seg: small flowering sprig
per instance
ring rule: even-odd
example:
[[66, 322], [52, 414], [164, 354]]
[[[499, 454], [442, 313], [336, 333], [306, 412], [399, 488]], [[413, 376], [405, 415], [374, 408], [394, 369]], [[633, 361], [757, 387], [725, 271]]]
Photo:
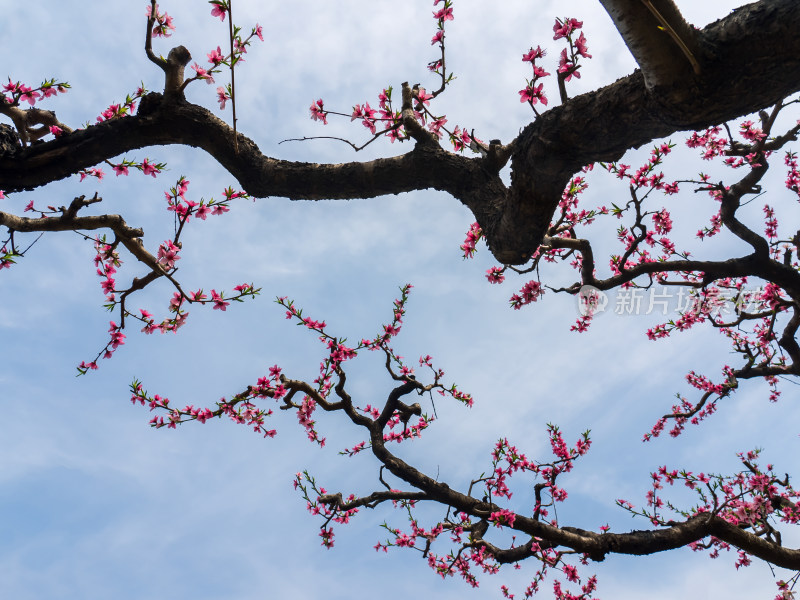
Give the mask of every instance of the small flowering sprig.
[[[670, 470], [664, 465], [651, 474], [652, 487], [647, 493], [645, 506], [639, 509], [624, 499], [617, 500], [618, 505], [633, 515], [645, 517], [655, 526], [668, 527], [673, 525], [672, 516], [690, 519], [706, 516], [718, 517], [731, 525], [744, 531], [748, 530], [767, 541], [781, 545], [781, 533], [778, 528], [779, 523], [794, 525], [800, 524], [800, 507], [797, 503], [800, 495], [790, 484], [788, 476], [779, 477], [770, 463], [763, 471], [757, 462], [761, 450], [758, 449], [737, 455], [745, 469], [733, 475], [695, 473], [684, 470]], [[696, 494], [697, 502], [688, 509], [679, 508], [670, 501], [661, 498], [665, 483], [671, 486], [679, 482]], [[721, 550], [732, 550], [732, 545], [714, 536], [688, 544], [695, 551], [711, 550], [710, 557], [717, 558]], [[750, 554], [739, 548], [735, 568], [747, 566], [751, 563]]]
[[437, 28], [435, 33], [431, 40], [431, 45], [438, 45], [440, 52], [440, 56], [436, 59], [428, 63], [428, 70], [433, 73], [439, 75], [441, 79], [440, 88], [430, 96], [433, 97], [438, 96], [454, 78], [453, 72], [447, 73], [446, 66], [445, 37], [445, 30], [446, 22], [454, 20], [452, 0], [434, 0], [434, 6], [438, 7], [439, 3], [443, 3], [441, 7], [434, 11], [433, 15], [437, 22]]
[[174, 187], [165, 193], [168, 211], [175, 213], [175, 231], [176, 237], [173, 243], [178, 244], [177, 239], [180, 235], [184, 227], [193, 217], [205, 221], [209, 215], [221, 215], [230, 211], [230, 203], [234, 200], [240, 198], [246, 199], [251, 198], [246, 192], [229, 187], [223, 189], [222, 199], [216, 201], [213, 197], [208, 200], [201, 198], [199, 202], [185, 199], [190, 182], [185, 176], [181, 176]]
[[100, 114], [96, 119], [98, 123], [117, 118], [131, 115], [135, 112], [137, 102], [148, 92], [142, 83], [132, 95], [128, 94], [123, 102], [119, 103], [113, 103]]
[[[257, 37], [264, 42], [262, 27], [258, 24], [253, 27], [249, 35], [244, 39], [241, 34], [242, 28], [233, 24], [232, 5], [232, 0], [209, 0], [212, 6], [211, 15], [223, 21], [228, 17], [229, 31], [229, 52], [226, 57], [219, 46], [206, 55], [213, 68], [206, 70], [195, 63], [192, 67], [197, 74], [194, 79], [203, 79], [209, 84], [214, 83], [213, 74], [220, 71], [221, 66], [229, 66], [231, 77], [231, 82], [225, 86], [218, 86], [217, 91], [217, 99], [220, 105], [220, 109], [224, 110], [226, 103], [231, 102], [234, 143], [238, 152], [238, 145], [235, 85], [235, 67], [239, 62], [244, 61], [244, 56], [253, 37]], [[187, 80], [183, 85], [184, 88], [191, 80]]]
[[78, 172], [79, 177], [81, 182], [85, 180], [87, 177], [94, 178], [98, 180], [102, 180], [105, 175], [104, 171], [100, 168], [87, 168], [89, 169], [84, 169]]
[[[119, 163], [113, 163], [107, 160], [105, 161], [112, 169], [116, 176], [125, 175], [129, 175], [129, 169], [133, 168], [141, 172], [154, 178], [166, 168], [166, 163], [158, 163], [150, 162], [150, 158], [145, 158], [142, 162], [125, 159]], [[77, 173], [80, 177], [80, 181], [84, 181], [87, 177], [92, 177], [102, 181], [106, 173], [100, 168], [94, 167], [93, 168], [83, 169]]]
[[536, 60], [544, 57], [547, 52], [537, 45], [536, 49], [532, 48], [522, 56], [522, 62], [530, 62], [533, 70], [533, 77], [525, 80], [527, 84], [525, 88], [519, 91], [520, 97], [520, 102], [527, 102], [538, 116], [535, 104], [540, 103], [546, 106], [548, 104], [548, 100], [543, 90], [544, 83], [536, 83], [541, 79], [550, 75], [541, 67], [536, 64]]
[[[320, 536], [322, 540], [322, 545], [329, 549], [334, 546], [334, 533], [332, 527], [328, 527], [329, 523], [347, 524], [353, 516], [359, 512], [358, 508], [343, 510], [339, 508], [345, 501], [340, 494], [330, 495], [324, 487], [318, 487], [314, 478], [306, 471], [296, 474], [293, 484], [295, 490], [299, 490], [307, 505], [308, 512], [315, 516], [320, 515], [326, 520], [320, 528]], [[345, 502], [351, 502], [357, 498], [352, 493]]]
[[15, 264], [15, 259], [23, 255], [15, 251], [13, 247], [10, 251], [6, 243], [0, 249], [0, 272], [3, 269], [10, 268], [12, 264]]
[[580, 78], [580, 58], [592, 58], [588, 51], [586, 39], [582, 31], [577, 39], [575, 39], [575, 32], [583, 27], [583, 22], [573, 18], [557, 19], [553, 27], [554, 40], [565, 38], [568, 43], [568, 48], [562, 49], [559, 60], [558, 75], [559, 90], [562, 103], [565, 103], [568, 99], [566, 92], [565, 83], [570, 81], [572, 77]]
[[372, 108], [368, 101], [363, 104], [356, 104], [351, 114], [326, 110], [323, 99], [319, 99], [312, 103], [309, 109], [311, 119], [327, 125], [329, 115], [349, 117], [351, 121], [360, 120], [363, 126], [370, 131], [372, 137], [360, 146], [342, 138], [327, 136], [315, 136], [311, 138], [293, 138], [285, 141], [301, 141], [309, 139], [334, 139], [345, 142], [356, 151], [361, 150], [379, 138], [385, 136], [389, 138], [392, 143], [408, 139], [408, 135], [403, 127], [402, 114], [393, 107], [392, 98], [393, 87], [388, 86], [379, 93], [377, 109]]
[[159, 12], [158, 3], [152, 2], [146, 9], [146, 15], [148, 18], [148, 29], [151, 29], [152, 37], [169, 37], [172, 35], [171, 31], [175, 30], [172, 18], [165, 12], [163, 13]]
[[70, 87], [69, 83], [65, 82], [57, 82], [55, 78], [46, 80], [37, 87], [28, 86], [18, 81], [14, 82], [9, 78], [8, 83], [2, 86], [3, 94], [0, 94], [0, 108], [5, 107], [15, 107], [19, 106], [21, 102], [27, 102], [30, 106], [34, 106], [36, 102], [61, 93], [65, 93]]
[[[347, 143], [356, 151], [360, 151], [380, 137], [388, 137], [392, 143], [405, 141], [414, 137], [406, 129], [404, 113], [393, 108], [392, 101], [392, 86], [387, 86], [378, 96], [378, 110], [372, 108], [368, 102], [356, 104], [351, 114], [327, 110], [323, 100], [319, 99], [311, 104], [309, 110], [311, 119], [328, 125], [327, 116], [332, 115], [345, 117], [349, 116], [351, 121], [360, 120], [363, 126], [369, 130], [373, 136], [360, 146], [346, 139], [332, 136], [319, 136], [289, 139], [284, 141], [302, 141], [312, 139], [333, 139]], [[413, 103], [409, 114], [413, 116], [413, 122], [423, 126], [438, 139], [442, 139], [446, 133], [455, 151], [462, 152], [467, 148], [483, 155], [487, 153], [486, 144], [472, 133], [456, 125], [452, 131], [445, 126], [448, 120], [445, 116], [436, 115], [430, 111], [430, 101], [437, 95], [428, 93], [425, 88], [415, 86], [408, 89]]]
[[129, 169], [133, 168], [141, 172], [145, 175], [149, 175], [155, 178], [159, 174], [167, 167], [166, 163], [156, 163], [150, 162], [150, 158], [146, 158], [142, 161], [130, 160], [126, 158], [118, 163], [113, 163], [109, 161], [105, 161], [112, 169], [117, 177], [122, 175], [126, 176], [129, 175]]
[[[229, 400], [222, 398], [216, 404], [217, 408], [213, 410], [206, 408], [197, 408], [192, 405], [188, 405], [183, 408], [173, 408], [168, 398], [157, 395], [150, 396], [138, 380], [134, 380], [130, 387], [132, 404], [148, 405], [151, 411], [158, 410], [166, 412], [166, 416], [162, 415], [155, 415], [150, 421], [151, 427], [174, 429], [180, 424], [189, 421], [197, 421], [204, 424], [211, 419], [226, 416], [236, 423], [252, 427], [254, 431], [263, 434], [264, 438], [276, 436], [276, 430], [266, 428], [266, 419], [274, 413], [271, 409], [264, 410], [257, 407], [248, 394], [242, 394], [235, 396]], [[258, 393], [275, 395], [280, 393], [280, 386], [269, 386], [276, 381], [264, 379], [264, 384]], [[281, 369], [277, 369], [278, 375]]]
[[223, 57], [219, 46], [208, 55], [208, 59], [214, 66], [225, 65], [230, 68], [231, 80], [230, 84], [216, 88], [221, 110], [225, 108], [226, 101], [230, 100], [231, 104], [235, 147], [238, 152], [238, 139], [236, 135], [237, 127], [235, 85], [235, 65], [244, 60], [243, 56], [247, 51], [253, 37], [257, 37], [264, 42], [262, 27], [258, 23], [253, 27], [248, 37], [242, 39], [241, 28], [233, 24], [232, 9], [232, 0], [212, 0], [212, 15], [217, 16], [224, 21], [226, 14], [229, 15], [229, 53], [228, 57]]
[[797, 153], [792, 151], [786, 151], [784, 159], [784, 163], [787, 167], [788, 171], [787, 178], [785, 182], [786, 188], [792, 191], [800, 197], [800, 172], [798, 169]]
[[478, 223], [474, 222], [470, 226], [464, 242], [460, 247], [463, 253], [463, 259], [473, 258], [477, 250], [476, 244], [484, 237], [482, 231]]
[[98, 370], [97, 360], [101, 357], [105, 359], [111, 358], [113, 354], [119, 346], [123, 345], [126, 337], [122, 332], [122, 326], [117, 324], [111, 320], [109, 328], [110, 340], [94, 359], [88, 362], [82, 361], [77, 368], [78, 372], [78, 376], [84, 375], [90, 370]]
[[106, 295], [106, 301], [115, 302], [116, 285], [115, 280], [112, 276], [122, 264], [119, 254], [116, 248], [116, 244], [107, 243], [106, 236], [103, 235], [94, 239], [94, 245], [96, 253], [94, 259], [97, 275], [103, 278], [102, 287], [103, 291]]

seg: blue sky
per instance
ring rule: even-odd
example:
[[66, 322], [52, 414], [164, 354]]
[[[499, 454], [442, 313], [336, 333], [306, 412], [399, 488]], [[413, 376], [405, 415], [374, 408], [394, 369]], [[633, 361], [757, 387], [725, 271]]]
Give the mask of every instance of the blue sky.
[[[410, 358], [426, 354], [477, 401], [473, 410], [437, 401], [439, 419], [421, 440], [397, 452], [461, 489], [489, 466], [489, 451], [502, 434], [530, 456], [549, 457], [545, 423], [558, 423], [570, 443], [590, 427], [595, 445], [563, 482], [571, 498], [558, 508], [560, 521], [592, 530], [608, 522], [614, 531], [647, 527], [613, 506], [618, 496], [642, 504], [652, 470], [663, 464], [696, 471], [734, 471], [737, 452], [764, 446], [766, 460], [791, 473], [798, 452], [796, 392], [788, 383], [781, 403], [770, 405], [761, 382], [749, 382], [702, 428], [644, 445], [640, 437], [686, 387], [682, 376], [692, 368], [716, 377], [729, 352], [721, 337], [703, 329], [653, 344], [643, 335], [659, 318], [603, 314], [585, 335], [568, 332], [577, 314], [573, 297], [552, 294], [518, 312], [508, 309], [508, 299], [527, 279], [512, 276], [503, 286], [488, 286], [483, 272], [494, 264], [484, 247], [473, 261], [462, 261], [458, 247], [473, 219], [451, 196], [429, 191], [363, 201], [295, 203], [280, 198], [241, 202], [227, 215], [189, 224], [178, 275], [189, 289], [227, 289], [246, 281], [262, 287], [261, 297], [221, 312], [192, 307], [188, 324], [178, 335], [146, 336], [130, 329], [126, 345], [97, 372], [76, 379], [74, 365], [92, 358], [105, 343], [108, 320], [90, 245], [69, 234], [44, 236], [14, 268], [2, 272], [0, 395], [0, 597], [22, 600], [48, 598], [338, 598], [384, 597], [495, 598], [502, 582], [521, 593], [536, 566], [485, 578], [477, 591], [456, 580], [441, 581], [413, 551], [374, 552], [372, 545], [385, 539], [382, 521], [405, 527], [404, 516], [387, 509], [364, 512], [338, 531], [333, 551], [319, 545], [318, 526], [290, 485], [295, 472], [308, 468], [328, 489], [368, 493], [376, 482], [375, 460], [341, 458], [335, 452], [362, 439], [347, 424], [325, 415], [318, 422], [330, 445], [322, 451], [307, 442], [293, 415], [276, 414], [277, 437], [270, 441], [229, 422], [194, 423], [174, 431], [149, 429], [147, 410], [130, 404], [126, 387], [134, 377], [177, 404], [207, 405], [248, 385], [277, 362], [290, 377], [313, 379], [323, 354], [315, 336], [287, 322], [272, 298], [287, 295], [336, 334], [355, 340], [372, 335], [388, 315], [399, 285], [415, 284], [397, 351]], [[434, 86], [424, 67], [435, 56], [430, 2], [345, 1], [296, 3], [235, 1], [235, 21], [246, 28], [261, 22], [266, 42], [252, 47], [237, 74], [239, 128], [271, 156], [315, 162], [341, 162], [403, 152], [409, 147], [378, 142], [356, 156], [345, 144], [325, 140], [277, 145], [283, 138], [337, 134], [360, 140], [363, 127], [344, 118], [325, 129], [308, 119], [308, 105], [317, 98], [343, 112], [406, 80]], [[518, 95], [530, 68], [519, 60], [532, 44], [548, 47], [550, 72], [562, 47], [551, 39], [554, 16], [582, 18], [592, 55], [570, 93], [590, 91], [629, 73], [635, 64], [597, 2], [574, 0], [567, 8], [549, 1], [497, 3], [457, 0], [447, 35], [449, 65], [458, 77], [436, 109], [482, 138], [508, 141], [533, 117]], [[108, 1], [95, 13], [76, 0], [48, 5], [20, 4], [0, 24], [9, 77], [32, 85], [51, 77], [71, 82], [71, 92], [41, 105], [78, 128], [141, 84], [158, 91], [163, 77], [142, 52], [145, 2]], [[179, 147], [153, 147], [126, 156], [167, 162], [168, 170], [156, 179], [139, 175], [79, 183], [76, 177], [2, 200], [6, 209], [20, 211], [28, 203], [63, 205], [77, 195], [100, 192], [103, 209], [144, 228], [151, 251], [173, 231], [162, 193], [182, 174], [191, 181], [188, 198], [215, 197], [234, 180], [203, 152]], [[583, 571], [599, 573], [601, 598], [771, 597], [775, 590], [769, 567], [759, 563], [737, 572], [728, 556], [714, 561], [686, 550], [647, 558], [612, 557]], [[156, 40], [157, 53], [185, 44], [198, 61], [226, 39], [227, 26], [210, 16], [207, 3], [177, 0], [161, 3], [178, 27], [170, 41]], [[366, 355], [349, 366], [350, 392], [364, 404], [383, 399], [390, 386], [375, 355]], [[689, 191], [666, 201], [688, 238], [704, 223], [713, 208]], [[625, 199], [627, 188], [595, 171], [584, 201], [593, 206]], [[714, 3], [678, 2], [688, 19], [700, 27], [744, 3], [718, 0]], [[689, 176], [708, 166], [684, 149], [664, 165], [670, 179]], [[163, 315], [172, 290], [160, 283], [139, 294], [135, 306]], [[769, 201], [799, 217], [775, 172]], [[192, 83], [188, 98], [214, 109], [215, 87]], [[117, 277], [122, 282], [142, 272], [128, 259]], [[708, 252], [736, 252], [734, 241], [723, 239]], [[571, 283], [571, 271], [552, 269], [552, 282]], [[635, 165], [650, 152], [644, 148], [625, 157]], [[598, 224], [612, 235], [617, 223]]]

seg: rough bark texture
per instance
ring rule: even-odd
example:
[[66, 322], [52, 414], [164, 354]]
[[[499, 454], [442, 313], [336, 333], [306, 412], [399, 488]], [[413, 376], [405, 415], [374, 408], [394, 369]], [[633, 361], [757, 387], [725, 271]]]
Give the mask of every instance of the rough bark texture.
[[[602, 0], [643, 70], [596, 91], [576, 97], [540, 116], [512, 142], [512, 184], [507, 188], [497, 175], [504, 162], [493, 156], [471, 159], [450, 154], [431, 141], [419, 141], [411, 152], [396, 158], [328, 165], [284, 161], [264, 156], [250, 139], [238, 134], [238, 154], [235, 149], [233, 130], [207, 110], [178, 98], [152, 94], [143, 99], [137, 116], [108, 121], [51, 141], [22, 148], [9, 141], [9, 127], [0, 129], [0, 189], [10, 192], [31, 189], [62, 178], [126, 151], [161, 144], [191, 145], [208, 151], [252, 196], [281, 196], [293, 199], [338, 199], [361, 198], [432, 188], [448, 192], [470, 208], [483, 229], [489, 248], [501, 263], [524, 264], [541, 242], [569, 177], [587, 163], [618, 160], [625, 151], [678, 131], [703, 128], [764, 108], [800, 89], [800, 15], [795, 0], [765, 0], [743, 7], [699, 32], [686, 25], [670, 0]], [[658, 28], [665, 21], [699, 63], [699, 75], [673, 37]]]

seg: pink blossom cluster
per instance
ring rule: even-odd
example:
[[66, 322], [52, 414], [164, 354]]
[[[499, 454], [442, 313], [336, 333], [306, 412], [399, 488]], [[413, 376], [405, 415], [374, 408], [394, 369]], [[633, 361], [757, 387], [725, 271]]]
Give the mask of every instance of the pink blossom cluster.
[[518, 310], [524, 306], [533, 302], [535, 302], [545, 293], [539, 280], [531, 280], [524, 285], [517, 294], [512, 295], [509, 301], [512, 308]]
[[[562, 99], [567, 99], [563, 86], [564, 82], [569, 82], [573, 77], [580, 78], [580, 59], [593, 57], [588, 52], [586, 37], [582, 31], [576, 39], [575, 32], [583, 27], [583, 23], [573, 18], [557, 19], [553, 26], [553, 40], [566, 39], [568, 47], [562, 49], [559, 60], [558, 69], [559, 86]], [[527, 53], [523, 54], [522, 61], [531, 63], [533, 71], [533, 77], [526, 80], [526, 87], [519, 91], [521, 103], [527, 102], [538, 115], [535, 106], [538, 103], [547, 106], [548, 100], [543, 90], [544, 84], [538, 81], [550, 75], [544, 68], [536, 64], [536, 60], [543, 58], [547, 52], [538, 45], [534, 50], [532, 46]]]
[[131, 95], [127, 95], [125, 100], [121, 103], [116, 103], [112, 104], [101, 113], [96, 119], [97, 123], [125, 116], [131, 116], [136, 108], [136, 102], [148, 92], [142, 85]]
[[460, 247], [463, 253], [463, 259], [472, 258], [477, 250], [476, 245], [483, 237], [482, 231], [478, 223], [475, 222], [471, 224], [464, 242]]
[[705, 130], [702, 134], [694, 132], [686, 142], [687, 146], [691, 148], [703, 148], [702, 159], [709, 160], [724, 153], [729, 144], [726, 139], [718, 137], [722, 129], [718, 125]]
[[573, 18], [566, 18], [562, 20], [557, 18], [553, 27], [554, 35], [553, 40], [565, 38], [570, 46], [563, 49], [560, 55], [558, 71], [561, 77], [568, 82], [574, 74], [575, 78], [580, 78], [579, 65], [579, 57], [588, 58], [592, 57], [588, 52], [587, 43], [583, 31], [578, 38], [574, 39], [574, 32], [582, 28], [583, 22]]
[[8, 249], [7, 245], [4, 244], [0, 249], [0, 271], [6, 268], [10, 268], [15, 262], [14, 258], [20, 255], [14, 251]]
[[152, 35], [155, 37], [169, 37], [173, 34], [169, 33], [175, 29], [172, 18], [166, 12], [160, 13], [158, 8], [158, 4], [154, 2], [149, 6], [147, 6], [145, 13], [152, 28]]
[[39, 86], [35, 88], [26, 85], [18, 81], [13, 83], [9, 77], [8, 83], [3, 85], [2, 90], [4, 94], [0, 94], [0, 101], [13, 106], [17, 106], [22, 102], [26, 102], [32, 106], [38, 101], [60, 93], [65, 93], [70, 86], [65, 82], [58, 82], [54, 79], [46, 80]]
[[788, 174], [785, 182], [786, 188], [794, 192], [800, 197], [800, 171], [798, 171], [798, 166], [797, 155], [795, 152], [787, 151], [784, 158], [784, 162], [788, 169]]
[[550, 75], [541, 67], [535, 64], [535, 60], [545, 57], [546, 51], [537, 46], [536, 49], [531, 48], [527, 53], [523, 54], [522, 61], [531, 63], [533, 70], [533, 79], [527, 80], [527, 84], [524, 89], [519, 91], [520, 97], [520, 102], [528, 102], [532, 107], [539, 102], [544, 105], [548, 105], [548, 100], [543, 91], [543, 83], [536, 84], [538, 80]]

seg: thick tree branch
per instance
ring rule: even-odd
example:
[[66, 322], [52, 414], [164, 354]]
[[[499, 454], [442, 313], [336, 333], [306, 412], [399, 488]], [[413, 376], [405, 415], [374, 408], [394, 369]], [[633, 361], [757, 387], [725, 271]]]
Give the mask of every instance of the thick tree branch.
[[[0, 156], [0, 188], [8, 192], [35, 188], [130, 150], [161, 144], [183, 144], [202, 148], [220, 162], [252, 197], [281, 196], [293, 199], [331, 199], [366, 198], [424, 189], [444, 190], [466, 204], [477, 217], [493, 255], [504, 264], [521, 264], [527, 261], [542, 241], [563, 190], [570, 177], [584, 165], [598, 161], [617, 161], [625, 151], [681, 130], [704, 128], [776, 103], [800, 88], [800, 15], [794, 0], [763, 0], [740, 9], [698, 33], [688, 28], [668, 0], [637, 1], [638, 21], [619, 25], [625, 40], [637, 47], [643, 70], [594, 92], [580, 96], [548, 111], [524, 129], [513, 145], [511, 188], [507, 190], [497, 175], [498, 161], [487, 158], [469, 159], [451, 154], [425, 141], [403, 156], [360, 163], [328, 165], [284, 161], [264, 156], [252, 141], [241, 135], [234, 137], [231, 129], [207, 110], [184, 102], [176, 95], [143, 97], [138, 116], [108, 121], [33, 147], [11, 150]], [[664, 18], [699, 62], [701, 74], [696, 76], [684, 51], [671, 35], [654, 36], [653, 44], [643, 44], [641, 31], [657, 26]], [[631, 0], [605, 0], [610, 12], [616, 14], [635, 1]], [[664, 75], [676, 66], [687, 71], [682, 77]], [[671, 57], [664, 62], [656, 59], [661, 47]], [[695, 54], [695, 43], [703, 49]]]
[[[564, 546], [587, 555], [594, 560], [601, 561], [609, 554], [647, 555], [678, 548], [712, 535], [772, 564], [791, 569], [800, 569], [800, 550], [785, 548], [728, 523], [720, 517], [709, 514], [703, 514], [658, 530], [640, 530], [627, 533], [607, 533], [601, 534], [572, 527], [559, 527], [517, 514], [512, 529], [547, 541], [557, 546]], [[386, 449], [381, 436], [373, 434], [371, 438], [373, 453], [394, 475], [425, 493], [428, 499], [477, 517], [485, 518], [499, 507], [452, 489], [446, 484], [434, 480], [394, 455]], [[521, 559], [516, 551], [513, 560]]]
[[671, 85], [701, 73], [700, 60], [702, 60], [700, 33], [684, 20], [673, 0], [600, 0], [642, 71], [647, 88], [652, 89], [660, 86]]

